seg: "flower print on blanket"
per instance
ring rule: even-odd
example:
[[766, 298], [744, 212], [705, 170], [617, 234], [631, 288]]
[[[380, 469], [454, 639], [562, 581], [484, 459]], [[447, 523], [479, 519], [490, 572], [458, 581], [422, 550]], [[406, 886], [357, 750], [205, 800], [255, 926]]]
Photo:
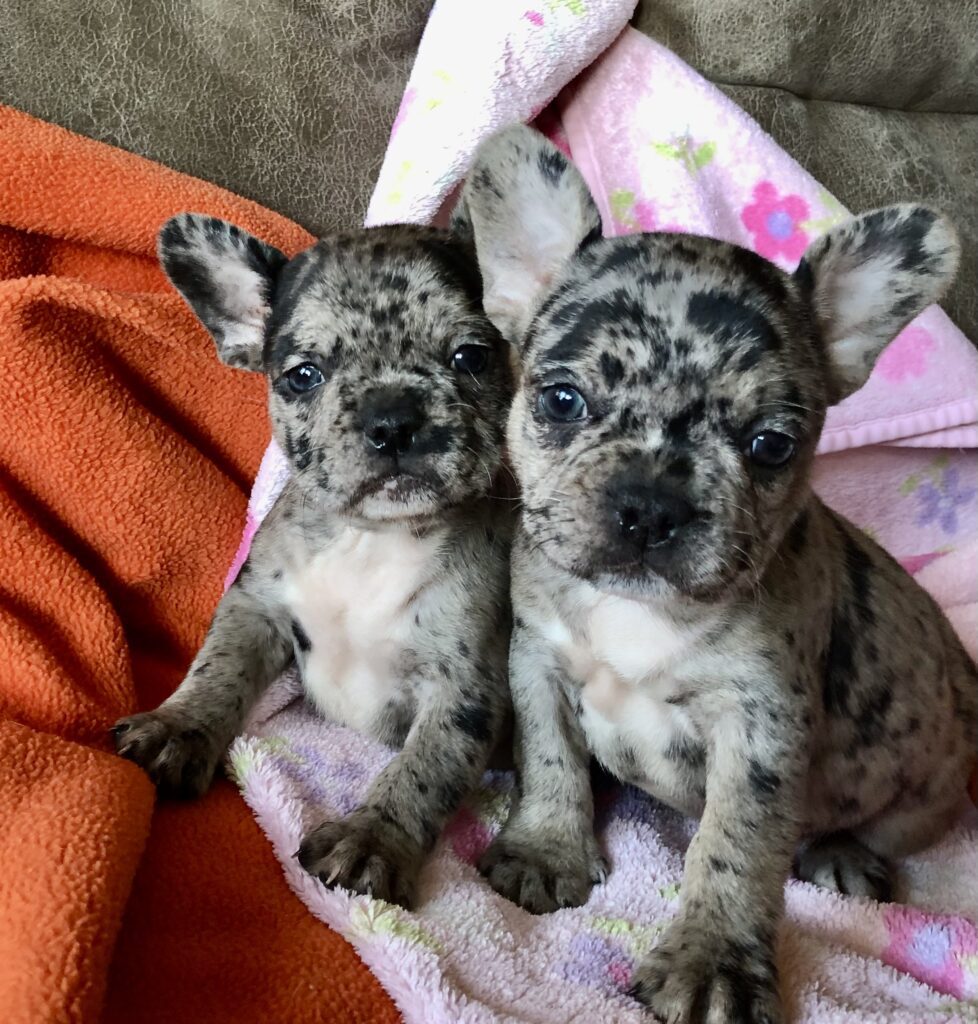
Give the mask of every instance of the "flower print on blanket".
[[800, 260], [809, 244], [809, 237], [801, 224], [809, 215], [809, 205], [799, 194], [780, 194], [773, 183], [765, 180], [757, 184], [753, 191], [753, 202], [743, 208], [741, 215], [743, 223], [753, 237], [753, 247], [758, 254], [774, 262], [784, 261], [793, 267]]

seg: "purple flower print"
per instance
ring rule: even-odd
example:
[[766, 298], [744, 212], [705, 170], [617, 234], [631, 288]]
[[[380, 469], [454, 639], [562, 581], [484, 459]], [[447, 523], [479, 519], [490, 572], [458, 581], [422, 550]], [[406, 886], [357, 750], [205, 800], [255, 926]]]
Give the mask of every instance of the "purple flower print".
[[928, 481], [921, 483], [917, 490], [918, 509], [917, 524], [922, 526], [937, 522], [945, 533], [953, 535], [958, 531], [959, 511], [973, 500], [978, 489], [962, 485], [957, 467], [952, 467], [945, 469], [939, 487]]
[[634, 965], [632, 959], [619, 944], [606, 936], [590, 933], [580, 933], [573, 938], [569, 946], [569, 958], [561, 965], [560, 974], [566, 980], [601, 989], [608, 995], [615, 995], [628, 989]]
[[965, 965], [970, 963], [978, 951], [978, 931], [972, 923], [963, 917], [931, 914], [913, 908], [894, 905], [885, 909], [884, 919], [890, 940], [881, 957], [884, 962], [924, 982], [940, 992], [958, 999], [968, 998], [971, 985]]

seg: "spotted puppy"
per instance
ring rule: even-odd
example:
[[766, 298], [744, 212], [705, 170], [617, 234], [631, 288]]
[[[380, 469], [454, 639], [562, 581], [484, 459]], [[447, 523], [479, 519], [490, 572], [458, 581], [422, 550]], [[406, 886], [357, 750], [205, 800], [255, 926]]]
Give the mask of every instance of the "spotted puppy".
[[522, 367], [508, 428], [508, 444], [525, 501], [512, 556], [514, 632], [510, 661], [520, 779], [519, 800], [481, 865], [495, 889], [536, 913], [583, 902], [606, 868], [593, 831], [588, 752], [616, 775], [702, 822], [686, 857], [681, 913], [636, 973], [634, 994], [669, 1024], [781, 1021], [773, 953], [785, 882], [801, 838], [800, 877], [840, 892], [883, 897], [891, 890], [889, 861], [934, 842], [951, 819], [976, 748], [976, 671], [938, 607], [885, 552], [815, 497], [810, 484], [813, 455], [827, 407], [860, 388], [885, 344], [948, 285], [958, 256], [954, 232], [940, 216], [920, 206], [898, 206], [862, 215], [815, 242], [795, 274], [787, 274], [747, 250], [704, 238], [656, 233], [601, 240], [599, 214], [581, 177], [543, 137], [520, 127], [500, 134], [481, 149], [463, 196], [460, 226], [474, 234], [484, 279], [486, 312], [521, 354]]
[[172, 282], [209, 331], [225, 364], [266, 373], [274, 435], [290, 461], [291, 479], [255, 536], [247, 562], [217, 608], [210, 630], [182, 685], [157, 710], [123, 719], [114, 729], [119, 753], [143, 766], [163, 792], [190, 797], [204, 792], [251, 706], [272, 680], [295, 661], [308, 696], [325, 715], [403, 750], [376, 779], [363, 806], [342, 820], [323, 824], [305, 837], [298, 855], [303, 867], [326, 882], [410, 906], [421, 861], [448, 817], [481, 775], [507, 713], [508, 550], [511, 531], [505, 502], [489, 500], [500, 465], [511, 378], [506, 345], [481, 311], [481, 283], [471, 247], [448, 232], [400, 226], [329, 237], [292, 259], [221, 220], [186, 213], [166, 223], [158, 240], [161, 263]]

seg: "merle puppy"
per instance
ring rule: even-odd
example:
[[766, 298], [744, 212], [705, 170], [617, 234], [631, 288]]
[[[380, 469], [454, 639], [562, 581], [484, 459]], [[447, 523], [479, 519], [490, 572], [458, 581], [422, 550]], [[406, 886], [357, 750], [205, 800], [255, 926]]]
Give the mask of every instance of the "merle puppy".
[[509, 528], [505, 502], [490, 500], [502, 459], [503, 425], [512, 387], [506, 345], [481, 312], [481, 282], [470, 245], [450, 233], [402, 226], [355, 232], [325, 239], [292, 259], [237, 228], [217, 219], [184, 213], [165, 224], [159, 239], [160, 260], [169, 278], [212, 335], [225, 364], [266, 373], [273, 433], [289, 460], [292, 477], [254, 538], [248, 560], [220, 603], [203, 645], [179, 689], [155, 711], [125, 718], [114, 728], [119, 753], [143, 766], [163, 792], [192, 797], [203, 792], [251, 706], [274, 678], [295, 661], [309, 698], [328, 716], [403, 750], [376, 779], [364, 805], [341, 821], [325, 823], [305, 837], [299, 852], [300, 863], [324, 881], [409, 906], [420, 866], [446, 820], [481, 775], [509, 708], [507, 681]]
[[606, 869], [593, 833], [588, 752], [621, 778], [702, 821], [686, 858], [681, 912], [636, 974], [634, 994], [669, 1024], [780, 1021], [774, 950], [786, 879], [802, 838], [800, 877], [840, 892], [885, 898], [890, 891], [890, 861], [936, 840], [952, 818], [976, 750], [977, 671], [936, 604], [880, 547], [818, 500], [810, 486], [812, 459], [827, 407], [861, 387], [885, 344], [949, 284], [958, 257], [955, 235], [944, 219], [921, 206], [898, 206], [858, 216], [814, 243], [795, 274], [787, 274], [747, 250], [705, 238], [652, 234], [601, 240], [598, 212], [581, 177], [554, 147], [525, 127], [502, 132], [481, 149], [464, 192], [458, 227], [473, 234], [484, 279], [486, 312], [518, 350], [523, 363], [508, 428], [509, 449], [524, 501], [512, 562], [514, 631], [510, 660], [521, 787], [507, 824], [481, 864], [496, 890], [537, 913], [582, 903]]

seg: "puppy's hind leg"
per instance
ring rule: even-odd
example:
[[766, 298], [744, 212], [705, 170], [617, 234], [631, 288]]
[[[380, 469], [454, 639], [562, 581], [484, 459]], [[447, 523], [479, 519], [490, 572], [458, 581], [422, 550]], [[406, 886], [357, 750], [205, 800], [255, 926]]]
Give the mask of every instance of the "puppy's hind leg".
[[863, 845], [850, 832], [836, 832], [818, 838], [810, 842], [798, 855], [795, 866], [796, 877], [825, 889], [845, 895], [863, 896], [882, 902], [891, 900], [893, 886], [892, 869], [887, 861]]

